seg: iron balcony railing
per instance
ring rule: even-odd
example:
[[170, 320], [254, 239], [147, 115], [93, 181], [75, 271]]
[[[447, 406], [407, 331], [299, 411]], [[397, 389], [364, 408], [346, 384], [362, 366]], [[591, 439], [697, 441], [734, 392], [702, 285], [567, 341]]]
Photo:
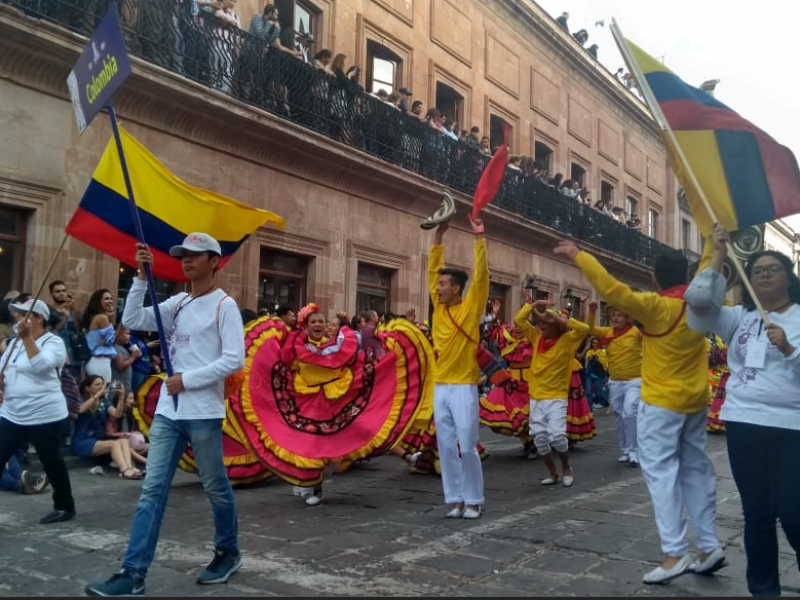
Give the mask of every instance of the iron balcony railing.
[[[129, 53], [312, 130], [471, 196], [489, 159], [472, 146], [449, 137], [366, 92], [357, 77], [349, 77], [343, 72], [328, 74], [290, 55], [270, 47], [261, 36], [249, 32], [250, 24], [242, 23], [243, 29], [232, 27], [209, 11], [193, 9], [194, 3], [186, 0], [119, 0], [117, 4]], [[535, 178], [508, 168], [504, 184], [492, 203], [496, 206], [640, 264], [652, 267], [656, 255], [668, 246], [544, 185]], [[13, 5], [31, 17], [45, 19], [89, 37], [114, 0], [0, 0], [4, 4]]]

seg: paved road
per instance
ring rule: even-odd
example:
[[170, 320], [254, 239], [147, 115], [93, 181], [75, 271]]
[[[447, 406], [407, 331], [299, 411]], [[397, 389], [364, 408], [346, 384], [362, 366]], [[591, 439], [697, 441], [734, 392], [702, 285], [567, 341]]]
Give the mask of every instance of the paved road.
[[[440, 482], [437, 477], [408, 474], [401, 459], [389, 455], [369, 461], [333, 479], [326, 487], [326, 501], [320, 507], [307, 507], [278, 479], [236, 490], [244, 568], [225, 585], [202, 587], [193, 583], [198, 571], [210, 560], [212, 529], [209, 507], [195, 476], [180, 472], [176, 476], [156, 558], [147, 581], [148, 594], [158, 596], [618, 596], [746, 596], [739, 501], [727, 465], [724, 436], [709, 436], [709, 448], [719, 474], [718, 525], [730, 565], [712, 577], [687, 575], [663, 586], [645, 586], [640, 577], [660, 560], [660, 551], [648, 495], [638, 470], [617, 463], [611, 416], [597, 415], [599, 436], [574, 450], [575, 487], [541, 487], [544, 466], [538, 461], [517, 458], [517, 441], [484, 430], [482, 441], [491, 454], [484, 464], [487, 502], [483, 518], [474, 521], [445, 519]], [[140, 483], [117, 478], [108, 469], [105, 478], [88, 474], [89, 464], [73, 458], [70, 462], [79, 516], [72, 522], [41, 527], [37, 520], [50, 509], [50, 495], [28, 496], [5, 492], [0, 495], [0, 596], [80, 596], [87, 581], [106, 578], [119, 567]], [[799, 577], [788, 545], [781, 535], [783, 586], [797, 590]]]

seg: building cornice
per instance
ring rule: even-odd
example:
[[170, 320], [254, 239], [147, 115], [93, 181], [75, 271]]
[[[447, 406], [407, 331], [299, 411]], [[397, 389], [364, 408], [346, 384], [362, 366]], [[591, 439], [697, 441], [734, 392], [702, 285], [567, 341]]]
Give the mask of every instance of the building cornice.
[[507, 27], [513, 27], [511, 23], [520, 22], [527, 28], [528, 37], [547, 45], [562, 62], [561, 67], [565, 72], [576, 71], [598, 90], [601, 96], [612, 100], [606, 105], [619, 108], [623, 112], [620, 116], [623, 121], [633, 119], [646, 133], [652, 135], [661, 146], [659, 129], [646, 106], [640, 101], [597, 61], [593, 59], [571, 35], [561, 29], [550, 15], [530, 0], [480, 0], [493, 12], [502, 9], [508, 14], [508, 18], [504, 20]]
[[[378, 203], [423, 218], [433, 213], [442, 201], [442, 187], [421, 176], [386, 163], [350, 146], [345, 145], [171, 72], [131, 55], [133, 74], [114, 98], [115, 110], [123, 123], [132, 123], [256, 163], [306, 181]], [[68, 101], [67, 75], [86, 42], [86, 38], [45, 21], [26, 17], [11, 7], [0, 3], [0, 78]], [[519, 215], [490, 206], [482, 215], [493, 238], [529, 252], [540, 251], [548, 256], [564, 234], [540, 224], [521, 219]], [[597, 255], [628, 280], [649, 281], [649, 272], [645, 267], [609, 253], [598, 251]], [[450, 190], [456, 202], [459, 217], [471, 213], [472, 197]], [[457, 217], [459, 226], [466, 226], [465, 218]]]

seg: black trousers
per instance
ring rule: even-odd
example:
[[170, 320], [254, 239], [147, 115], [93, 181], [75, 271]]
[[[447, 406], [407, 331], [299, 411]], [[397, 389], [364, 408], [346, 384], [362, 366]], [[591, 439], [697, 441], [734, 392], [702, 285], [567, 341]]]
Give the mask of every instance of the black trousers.
[[35, 447], [38, 457], [49, 480], [53, 490], [53, 505], [55, 510], [73, 510], [75, 506], [68, 470], [61, 451], [64, 434], [67, 423], [67, 419], [36, 425], [18, 425], [4, 418], [0, 418], [0, 470], [4, 469], [6, 462], [22, 444], [29, 442]]

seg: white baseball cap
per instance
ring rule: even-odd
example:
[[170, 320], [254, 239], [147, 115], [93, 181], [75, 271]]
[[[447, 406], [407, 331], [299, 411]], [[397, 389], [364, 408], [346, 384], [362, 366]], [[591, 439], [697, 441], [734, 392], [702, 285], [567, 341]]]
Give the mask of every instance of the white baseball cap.
[[199, 232], [195, 232], [187, 235], [181, 245], [177, 245], [170, 248], [169, 252], [170, 256], [181, 257], [184, 251], [195, 252], [214, 252], [221, 257], [221, 248], [219, 242], [212, 237], [205, 233]]
[[17, 312], [26, 314], [30, 311], [41, 316], [46, 320], [50, 318], [50, 311], [46, 303], [41, 300], [35, 300], [32, 297], [23, 303], [19, 304], [10, 303], [9, 308]]

